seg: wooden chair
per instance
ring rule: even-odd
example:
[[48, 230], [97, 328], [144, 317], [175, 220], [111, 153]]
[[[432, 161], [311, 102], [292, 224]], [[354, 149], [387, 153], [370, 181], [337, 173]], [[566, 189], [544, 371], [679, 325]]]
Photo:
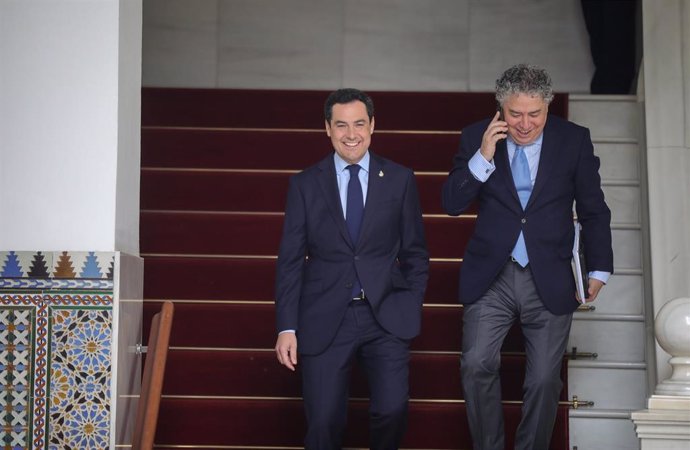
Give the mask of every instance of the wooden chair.
[[161, 311], [155, 314], [152, 321], [142, 382], [141, 393], [139, 400], [132, 444], [133, 450], [150, 450], [153, 446], [157, 423], [166, 362], [170, 335], [174, 312], [173, 302], [165, 301], [163, 305]]

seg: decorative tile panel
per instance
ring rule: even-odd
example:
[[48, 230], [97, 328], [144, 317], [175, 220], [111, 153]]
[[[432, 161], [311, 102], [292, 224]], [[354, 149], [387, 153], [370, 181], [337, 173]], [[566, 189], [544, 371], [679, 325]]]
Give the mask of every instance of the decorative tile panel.
[[66, 289], [101, 290], [113, 290], [114, 258], [114, 252], [42, 252], [6, 251], [0, 253], [0, 290], [31, 289], [43, 290], [50, 289], [62, 290]]
[[115, 252], [28, 252], [0, 251], [0, 398], [0, 449], [97, 449], [110, 447], [111, 408], [113, 287]]
[[50, 384], [48, 439], [50, 449], [81, 448], [90, 449], [107, 448], [109, 444], [110, 411], [111, 351], [111, 336], [112, 322], [111, 311], [106, 309], [60, 308], [50, 308], [51, 323]]
[[28, 448], [30, 444], [30, 405], [32, 354], [33, 308], [13, 308], [0, 309], [0, 383], [2, 390], [0, 397], [0, 403], [3, 407], [2, 422], [4, 426], [0, 430], [0, 444], [4, 448]]

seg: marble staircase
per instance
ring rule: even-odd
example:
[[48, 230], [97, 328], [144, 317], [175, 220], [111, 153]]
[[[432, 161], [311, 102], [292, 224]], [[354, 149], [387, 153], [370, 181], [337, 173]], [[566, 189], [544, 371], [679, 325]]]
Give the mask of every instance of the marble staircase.
[[579, 450], [612, 449], [631, 450], [641, 448], [629, 416], [631, 412], [643, 408], [648, 394], [648, 349], [652, 344], [647, 336], [653, 320], [651, 310], [648, 254], [646, 242], [646, 193], [643, 158], [645, 154], [642, 109], [635, 96], [571, 95], [569, 101], [569, 119], [590, 129], [595, 151], [601, 161], [600, 173], [607, 202], [612, 212], [612, 229], [614, 252], [614, 274], [590, 310], [582, 308], [575, 313], [568, 349], [576, 353], [569, 363], [569, 398], [576, 396], [580, 402], [594, 402], [590, 405], [570, 410], [570, 447]]

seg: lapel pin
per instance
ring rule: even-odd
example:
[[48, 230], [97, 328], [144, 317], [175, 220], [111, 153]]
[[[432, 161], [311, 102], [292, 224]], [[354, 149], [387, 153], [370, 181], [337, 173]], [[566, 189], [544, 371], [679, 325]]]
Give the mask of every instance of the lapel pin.
[[380, 170], [378, 175], [379, 177], [383, 177], [384, 175], [383, 171], [381, 170]]

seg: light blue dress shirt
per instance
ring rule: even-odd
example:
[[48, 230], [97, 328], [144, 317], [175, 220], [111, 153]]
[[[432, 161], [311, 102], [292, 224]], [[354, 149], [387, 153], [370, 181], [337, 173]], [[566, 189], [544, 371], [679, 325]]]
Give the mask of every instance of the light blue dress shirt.
[[[340, 199], [344, 217], [346, 217], [347, 205], [347, 191], [350, 178], [350, 172], [346, 169], [350, 164], [344, 160], [334, 151], [334, 158], [335, 168]], [[364, 206], [366, 206], [366, 201], [368, 189], [368, 184], [370, 160], [370, 155], [368, 150], [358, 164], [361, 168], [358, 173], [363, 194]]]
[[[487, 161], [478, 149], [468, 163], [468, 167], [473, 176], [482, 183], [487, 181], [490, 176], [496, 169], [494, 161]], [[543, 132], [535, 141], [528, 145], [522, 146], [527, 157], [530, 171], [530, 175], [532, 186], [534, 186], [537, 174], [543, 138]], [[597, 271], [588, 272], [589, 277], [606, 283], [611, 275], [609, 272]], [[506, 140], [509, 161], [512, 161], [516, 149], [516, 145], [509, 137]]]

